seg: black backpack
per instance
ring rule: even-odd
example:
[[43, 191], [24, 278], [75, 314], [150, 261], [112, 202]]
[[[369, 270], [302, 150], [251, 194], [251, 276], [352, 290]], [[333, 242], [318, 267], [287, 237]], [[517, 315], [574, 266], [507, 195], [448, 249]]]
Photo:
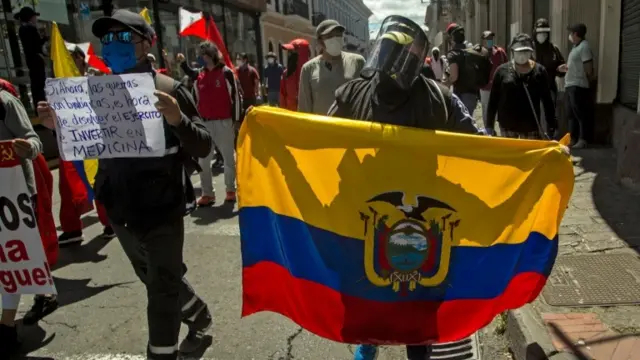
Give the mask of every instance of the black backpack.
[[476, 45], [472, 47], [462, 50], [464, 57], [464, 63], [463, 70], [461, 74], [465, 79], [465, 83], [472, 84], [478, 88], [482, 88], [489, 84], [491, 80], [491, 71], [492, 67], [491, 56], [491, 52], [480, 45]]

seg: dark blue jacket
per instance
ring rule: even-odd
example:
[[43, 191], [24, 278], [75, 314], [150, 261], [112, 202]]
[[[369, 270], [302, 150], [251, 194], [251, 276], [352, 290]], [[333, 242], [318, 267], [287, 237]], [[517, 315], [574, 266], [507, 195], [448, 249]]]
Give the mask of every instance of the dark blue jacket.
[[263, 73], [263, 79], [265, 79], [265, 83], [268, 89], [268, 92], [280, 92], [280, 87], [281, 77], [284, 70], [283, 66], [277, 63], [272, 64], [274, 65], [268, 65], [264, 68]]

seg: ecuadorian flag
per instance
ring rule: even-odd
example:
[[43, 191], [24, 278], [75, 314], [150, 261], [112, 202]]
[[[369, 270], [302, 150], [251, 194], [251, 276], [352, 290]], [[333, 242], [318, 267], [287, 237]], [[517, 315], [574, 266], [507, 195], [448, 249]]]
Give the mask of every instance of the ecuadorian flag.
[[240, 130], [238, 150], [238, 178], [243, 271], [243, 317], [263, 310], [283, 314], [311, 332], [331, 340], [348, 343], [413, 344], [459, 340], [482, 328], [502, 311], [520, 307], [538, 297], [553, 266], [558, 251], [558, 229], [574, 185], [573, 165], [558, 143], [484, 137], [429, 131], [290, 112], [271, 108], [252, 109]]
[[[86, 194], [86, 198], [90, 204], [94, 198], [93, 187], [98, 167], [98, 159], [90, 159], [92, 160], [76, 161], [69, 162], [61, 161], [61, 171], [66, 171], [68, 179], [76, 179], [73, 173], [75, 170], [81, 181], [81, 183], [77, 181], [70, 181], [71, 191], [75, 194], [82, 194], [74, 196], [81, 198], [83, 203]], [[74, 77], [78, 77], [82, 75], [76, 66], [68, 50], [60, 32], [57, 23], [53, 22], [51, 34], [51, 59], [53, 63], [55, 78]]]

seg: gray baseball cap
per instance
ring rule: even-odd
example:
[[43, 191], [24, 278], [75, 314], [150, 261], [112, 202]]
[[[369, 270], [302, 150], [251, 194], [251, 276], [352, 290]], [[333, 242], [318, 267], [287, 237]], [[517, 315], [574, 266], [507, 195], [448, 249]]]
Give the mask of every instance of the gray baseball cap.
[[346, 31], [345, 27], [341, 25], [338, 21], [328, 19], [330, 20], [325, 20], [320, 23], [316, 28], [316, 37], [324, 36], [327, 35], [336, 29], [340, 29], [342, 31]]

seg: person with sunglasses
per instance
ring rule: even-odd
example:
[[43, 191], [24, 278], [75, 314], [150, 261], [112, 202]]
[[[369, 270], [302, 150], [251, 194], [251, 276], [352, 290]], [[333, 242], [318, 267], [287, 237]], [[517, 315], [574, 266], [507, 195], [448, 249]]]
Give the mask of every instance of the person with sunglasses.
[[[177, 360], [180, 353], [193, 353], [201, 347], [204, 334], [212, 325], [212, 318], [207, 306], [196, 294], [185, 278], [186, 268], [183, 262], [185, 197], [184, 173], [190, 159], [207, 156], [211, 149], [212, 139], [205, 127], [190, 92], [177, 81], [154, 71], [147, 57], [155, 40], [155, 32], [141, 15], [120, 8], [109, 17], [102, 17], [93, 23], [92, 32], [102, 42], [102, 58], [114, 74], [137, 73], [148, 73], [154, 76], [156, 84], [157, 110], [163, 114], [167, 151], [164, 157], [100, 159], [95, 185], [95, 197], [104, 205], [113, 228], [137, 275], [146, 286], [148, 302], [147, 309], [149, 336], [146, 358], [154, 360]], [[39, 102], [38, 111], [41, 122], [51, 129], [56, 115], [46, 102]], [[190, 329], [186, 339], [178, 346], [181, 323], [185, 323]]]

